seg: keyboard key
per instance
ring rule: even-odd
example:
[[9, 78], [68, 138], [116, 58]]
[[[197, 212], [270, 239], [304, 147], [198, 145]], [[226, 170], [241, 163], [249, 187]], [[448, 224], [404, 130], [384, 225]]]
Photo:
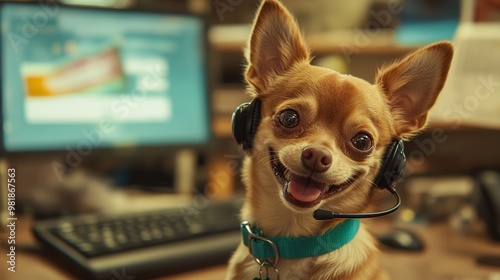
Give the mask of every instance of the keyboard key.
[[80, 252], [83, 256], [93, 257], [111, 254], [170, 242], [203, 236], [236, 229], [240, 226], [237, 214], [240, 208], [231, 203], [226, 204], [215, 204], [195, 212], [190, 208], [185, 210], [177, 208], [138, 214], [106, 217], [97, 216], [90, 219], [64, 221], [51, 230], [56, 236]]

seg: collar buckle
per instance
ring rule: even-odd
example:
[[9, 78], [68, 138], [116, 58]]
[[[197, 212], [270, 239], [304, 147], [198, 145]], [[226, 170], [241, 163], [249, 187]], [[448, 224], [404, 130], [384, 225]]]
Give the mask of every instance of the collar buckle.
[[[279, 260], [279, 254], [278, 249], [276, 245], [273, 241], [258, 234], [254, 233], [249, 223], [246, 221], [241, 224], [242, 229], [246, 231], [248, 235], [247, 236], [247, 242], [250, 254], [254, 259], [260, 266], [272, 267], [276, 267]], [[254, 242], [258, 242], [261, 241], [269, 245], [274, 253], [274, 258], [259, 258], [255, 256], [253, 250], [253, 246]]]

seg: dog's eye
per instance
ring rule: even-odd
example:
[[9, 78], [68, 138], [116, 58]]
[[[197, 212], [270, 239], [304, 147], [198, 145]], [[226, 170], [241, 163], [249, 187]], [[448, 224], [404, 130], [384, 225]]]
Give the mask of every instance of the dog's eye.
[[295, 110], [291, 109], [284, 109], [279, 115], [279, 123], [283, 126], [287, 128], [292, 128], [296, 127], [299, 123], [299, 115]]
[[363, 133], [357, 133], [351, 140], [351, 141], [354, 147], [359, 150], [365, 152], [371, 150], [372, 146], [372, 139], [367, 134]]

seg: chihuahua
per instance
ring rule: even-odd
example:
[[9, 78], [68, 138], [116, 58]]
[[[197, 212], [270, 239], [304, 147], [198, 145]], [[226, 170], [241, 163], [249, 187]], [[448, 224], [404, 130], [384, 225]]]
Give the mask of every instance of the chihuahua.
[[389, 279], [378, 263], [379, 254], [375, 239], [358, 219], [339, 218], [328, 220], [316, 220], [312, 213], [319, 209], [349, 213], [359, 213], [367, 209], [373, 196], [379, 191], [374, 182], [383, 163], [385, 152], [394, 140], [407, 140], [422, 130], [425, 126], [429, 109], [433, 106], [445, 82], [453, 55], [453, 46], [447, 42], [440, 42], [425, 47], [378, 71], [374, 85], [350, 75], [343, 75], [333, 70], [310, 65], [311, 58], [296, 22], [284, 6], [275, 0], [264, 0], [255, 18], [246, 54], [248, 64], [245, 74], [249, 94], [255, 99], [246, 112], [246, 131], [236, 133], [233, 115], [233, 133], [246, 152], [241, 176], [246, 187], [246, 196], [242, 211], [242, 241], [229, 262], [228, 279], [343, 279]]

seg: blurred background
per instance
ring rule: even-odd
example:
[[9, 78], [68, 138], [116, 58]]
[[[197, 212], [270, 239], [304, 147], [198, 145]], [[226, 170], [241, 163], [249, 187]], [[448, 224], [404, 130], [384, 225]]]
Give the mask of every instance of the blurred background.
[[[238, 208], [245, 191], [238, 175], [243, 154], [231, 136], [231, 114], [238, 105], [251, 99], [245, 94], [243, 53], [259, 1], [227, 0], [45, 0], [41, 1], [0, 1], [0, 91], [1, 96], [0, 213], [1, 279], [92, 279], [146, 279], [154, 276], [163, 279], [221, 279], [225, 272], [225, 262], [238, 240]], [[442, 40], [451, 40], [457, 49], [447, 83], [431, 114], [428, 129], [406, 144], [407, 165], [399, 190], [403, 198], [402, 208], [393, 215], [368, 221], [376, 235], [387, 242], [383, 247], [383, 265], [395, 279], [500, 279], [500, 115], [500, 2], [496, 0], [362, 0], [358, 1], [282, 0], [296, 17], [314, 56], [312, 63], [373, 82], [377, 69], [425, 45]], [[93, 234], [86, 231], [78, 232], [77, 224], [92, 223], [82, 217], [91, 217], [93, 221], [174, 209], [181, 227], [189, 228], [183, 242], [163, 243], [167, 229], [144, 227], [135, 248], [117, 249], [118, 243], [131, 244], [130, 237], [120, 239], [121, 233], [106, 234], [101, 223], [93, 242], [84, 239]], [[197, 239], [203, 229], [192, 230], [199, 221], [203, 226], [217, 220], [228, 220], [224, 228], [201, 241]], [[204, 214], [221, 205], [224, 215], [211, 220]], [[382, 209], [392, 203], [381, 196], [373, 207]], [[108, 260], [117, 254], [133, 256], [127, 259], [110, 264]], [[150, 248], [161, 245], [170, 256], [160, 256]], [[233, 234], [221, 245], [213, 240], [229, 232]], [[15, 255], [13, 264], [11, 242], [14, 231]], [[213, 247], [205, 248], [192, 242], [212, 243]], [[15, 230], [6, 227], [17, 217]], [[100, 247], [110, 247], [111, 252], [101, 253]], [[141, 257], [162, 261], [140, 262]], [[405, 231], [406, 236], [397, 237], [397, 230]], [[14, 274], [7, 269], [13, 265], [18, 269]]]

